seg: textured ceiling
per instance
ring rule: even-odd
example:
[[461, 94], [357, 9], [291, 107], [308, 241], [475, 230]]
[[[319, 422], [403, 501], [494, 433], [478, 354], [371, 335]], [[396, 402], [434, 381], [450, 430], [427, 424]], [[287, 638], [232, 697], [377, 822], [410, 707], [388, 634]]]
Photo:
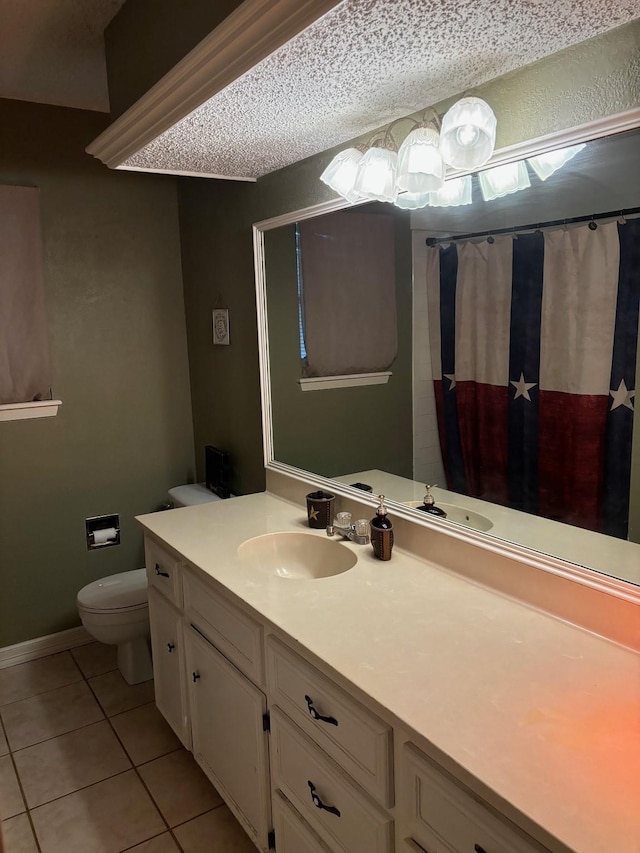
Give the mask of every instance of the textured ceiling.
[[123, 4], [125, 0], [0, 0], [0, 97], [108, 112], [109, 104], [103, 37], [104, 30]]
[[123, 163], [123, 167], [188, 172], [234, 177], [255, 178], [356, 137], [392, 120], [474, 87], [579, 42], [635, 19], [640, 13], [640, 0], [372, 0], [345, 0], [341, 4]]

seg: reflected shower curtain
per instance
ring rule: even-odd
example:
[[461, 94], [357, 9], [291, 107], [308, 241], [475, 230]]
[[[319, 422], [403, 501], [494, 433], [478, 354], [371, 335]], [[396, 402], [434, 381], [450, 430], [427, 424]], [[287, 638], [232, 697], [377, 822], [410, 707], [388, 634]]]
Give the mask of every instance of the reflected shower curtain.
[[428, 248], [427, 285], [430, 340], [440, 442], [449, 490], [623, 538], [627, 537], [640, 284], [640, 219], [622, 224], [611, 222], [592, 230], [585, 226], [478, 242]]

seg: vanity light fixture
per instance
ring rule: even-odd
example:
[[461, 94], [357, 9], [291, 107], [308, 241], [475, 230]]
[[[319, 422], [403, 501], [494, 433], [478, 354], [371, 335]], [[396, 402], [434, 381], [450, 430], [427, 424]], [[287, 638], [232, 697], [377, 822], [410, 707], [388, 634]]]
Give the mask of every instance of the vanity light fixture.
[[517, 161], [492, 168], [479, 173], [479, 183], [484, 201], [494, 200], [530, 187], [530, 180], [524, 161]]
[[457, 169], [472, 170], [484, 165], [492, 156], [495, 144], [497, 121], [494, 113], [486, 102], [476, 97], [464, 97], [450, 108], [443, 118], [440, 139], [441, 154], [447, 164]]
[[426, 124], [422, 123], [411, 131], [403, 141], [398, 151], [398, 158], [396, 183], [399, 191], [406, 191], [414, 195], [437, 191], [444, 187], [445, 177], [445, 165], [439, 149], [440, 138], [437, 128], [432, 124]]
[[441, 189], [433, 192], [425, 193], [412, 193], [406, 192], [399, 195], [394, 203], [398, 208], [413, 210], [428, 206], [437, 207], [450, 207], [472, 204], [472, 177], [468, 175], [463, 177], [447, 179]]
[[542, 182], [544, 181], [585, 148], [585, 143], [551, 151], [528, 159], [527, 161]]
[[401, 209], [413, 210], [425, 207], [431, 204], [431, 199], [432, 193], [418, 193], [404, 192], [398, 195], [394, 204]]
[[435, 207], [444, 207], [468, 205], [472, 203], [472, 178], [470, 174], [462, 177], [447, 180], [442, 188], [436, 192], [430, 193], [430, 198], [428, 204]]
[[320, 176], [320, 180], [352, 204], [360, 199], [360, 194], [355, 191], [354, 187], [359, 163], [362, 159], [363, 155], [366, 150], [365, 146], [347, 148], [335, 156]]
[[[350, 148], [337, 154], [322, 173], [321, 180], [350, 203], [368, 200], [376, 200], [394, 203], [405, 209], [415, 209], [432, 203], [438, 206], [452, 206], [458, 203], [470, 203], [471, 181], [445, 189], [445, 172], [446, 164], [455, 168], [473, 169], [483, 165], [492, 155], [495, 141], [496, 117], [487, 103], [476, 97], [465, 97], [454, 105], [445, 115], [440, 129], [439, 116], [429, 107], [420, 122], [408, 117], [397, 119], [383, 131], [376, 133], [365, 148]], [[398, 149], [391, 131], [400, 121], [411, 121], [414, 126]], [[430, 111], [433, 117], [425, 119]], [[457, 202], [458, 193], [462, 200]], [[438, 194], [444, 190], [444, 197]]]
[[386, 202], [395, 202], [398, 191], [396, 184], [396, 175], [397, 155], [396, 151], [383, 145], [379, 147], [370, 147], [362, 157], [358, 165], [354, 186], [354, 191], [360, 199], [375, 200]]

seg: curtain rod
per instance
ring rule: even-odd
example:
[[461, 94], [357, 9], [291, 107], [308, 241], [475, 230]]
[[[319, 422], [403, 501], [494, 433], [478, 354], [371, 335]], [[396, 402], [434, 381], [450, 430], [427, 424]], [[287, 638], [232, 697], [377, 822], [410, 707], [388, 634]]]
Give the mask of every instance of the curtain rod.
[[595, 229], [595, 220], [616, 218], [640, 214], [640, 207], [626, 209], [584, 216], [560, 219], [526, 225], [495, 229], [478, 232], [473, 232], [445, 237], [432, 237], [426, 238], [426, 245], [432, 247], [440, 244], [483, 237], [492, 237], [497, 235], [512, 234], [516, 235], [518, 232], [535, 231], [547, 228], [582, 222], [594, 222]]

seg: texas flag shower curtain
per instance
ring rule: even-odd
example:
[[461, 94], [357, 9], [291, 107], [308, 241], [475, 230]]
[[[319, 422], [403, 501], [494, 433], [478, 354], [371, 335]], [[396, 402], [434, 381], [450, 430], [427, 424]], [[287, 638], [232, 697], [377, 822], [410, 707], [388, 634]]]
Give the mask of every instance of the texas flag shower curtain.
[[640, 220], [606, 223], [594, 229], [583, 226], [427, 249], [427, 286], [430, 342], [440, 441], [449, 490], [626, 539], [627, 535], [640, 287]]

